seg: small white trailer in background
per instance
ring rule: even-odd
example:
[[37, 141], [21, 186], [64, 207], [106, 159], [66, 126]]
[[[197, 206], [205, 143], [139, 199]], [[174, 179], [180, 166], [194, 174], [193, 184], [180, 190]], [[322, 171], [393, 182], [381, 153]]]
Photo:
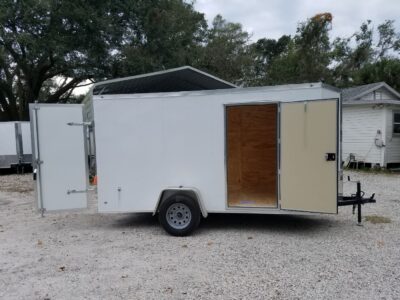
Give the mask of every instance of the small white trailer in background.
[[25, 122], [12, 121], [8, 122], [0, 122], [0, 169], [16, 168], [20, 168], [27, 165], [30, 165], [32, 160], [31, 143], [31, 139], [30, 122]]
[[[85, 208], [87, 204], [88, 179], [87, 146], [94, 145], [98, 180], [97, 192], [98, 200], [98, 211], [104, 213], [146, 212], [158, 215], [160, 222], [167, 232], [174, 235], [187, 235], [197, 227], [201, 219], [211, 213], [298, 214], [324, 213], [337, 214], [339, 205], [359, 205], [374, 201], [372, 197], [368, 199], [362, 198], [360, 189], [355, 197], [342, 197], [342, 175], [340, 165], [340, 94], [336, 89], [320, 83], [268, 87], [158, 93], [93, 95], [91, 113], [83, 113], [83, 105], [56, 105], [36, 104], [30, 106], [33, 137], [34, 164], [38, 171], [37, 184], [38, 207], [42, 210], [51, 210]], [[92, 127], [94, 135], [88, 135], [87, 127]]]

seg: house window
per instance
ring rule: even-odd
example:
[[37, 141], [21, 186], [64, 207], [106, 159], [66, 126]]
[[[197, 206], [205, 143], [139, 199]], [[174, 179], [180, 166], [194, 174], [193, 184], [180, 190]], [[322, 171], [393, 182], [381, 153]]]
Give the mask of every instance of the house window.
[[397, 136], [400, 136], [400, 112], [394, 112], [393, 117], [393, 134]]

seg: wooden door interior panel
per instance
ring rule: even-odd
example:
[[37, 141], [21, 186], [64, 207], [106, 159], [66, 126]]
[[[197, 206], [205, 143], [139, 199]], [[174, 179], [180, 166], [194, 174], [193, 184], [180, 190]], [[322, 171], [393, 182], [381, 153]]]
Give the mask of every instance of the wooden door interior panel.
[[277, 104], [262, 104], [260, 105], [246, 105], [226, 106], [227, 126], [227, 159], [228, 207], [277, 207]]

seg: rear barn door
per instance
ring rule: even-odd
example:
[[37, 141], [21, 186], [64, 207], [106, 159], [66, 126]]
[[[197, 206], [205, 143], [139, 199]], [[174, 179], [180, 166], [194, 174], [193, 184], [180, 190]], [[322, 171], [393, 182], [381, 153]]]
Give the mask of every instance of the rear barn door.
[[87, 207], [87, 191], [88, 183], [87, 160], [85, 140], [85, 128], [83, 128], [83, 119], [82, 106], [70, 104], [66, 105], [53, 105], [39, 104], [30, 106], [33, 143], [32, 141], [34, 165], [36, 169], [38, 205], [39, 209], [43, 209], [48, 211], [55, 210], [74, 209]]
[[338, 105], [338, 100], [329, 100], [283, 103], [281, 105], [281, 164], [280, 183], [281, 209], [312, 212], [329, 213], [337, 213], [337, 167]]

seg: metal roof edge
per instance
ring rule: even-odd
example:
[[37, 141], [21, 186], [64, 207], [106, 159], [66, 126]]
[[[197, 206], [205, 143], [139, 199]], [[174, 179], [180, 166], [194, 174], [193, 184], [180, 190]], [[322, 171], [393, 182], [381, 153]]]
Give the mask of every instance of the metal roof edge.
[[232, 87], [237, 88], [238, 86], [212, 75], [208, 73], [202, 71], [190, 66], [183, 66], [179, 67], [165, 70], [148, 73], [131, 76], [112, 79], [107, 80], [98, 82], [93, 84], [92, 88], [106, 84], [114, 83], [119, 82], [135, 79], [147, 77], [161, 75], [182, 70], [188, 69], [196, 72], [228, 85]]
[[341, 89], [329, 84], [323, 83], [321, 81], [321, 87], [331, 90], [335, 92], [341, 93]]
[[196, 72], [209, 77], [216, 80], [228, 85], [229, 85], [234, 88], [239, 88], [238, 86], [234, 84], [224, 80], [220, 78], [203, 71], [202, 71], [191, 66], [185, 66], [181, 68], [185, 68], [190, 69]]

